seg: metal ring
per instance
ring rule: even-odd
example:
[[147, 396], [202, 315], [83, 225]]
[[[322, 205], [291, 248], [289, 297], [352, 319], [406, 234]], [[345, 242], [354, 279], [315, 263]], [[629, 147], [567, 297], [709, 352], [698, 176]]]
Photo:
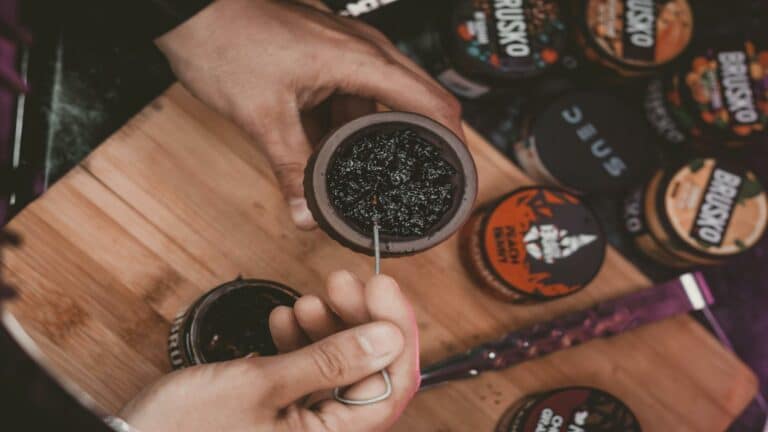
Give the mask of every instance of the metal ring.
[[384, 393], [378, 396], [372, 398], [359, 400], [351, 399], [347, 399], [341, 396], [341, 387], [336, 387], [333, 391], [333, 396], [335, 400], [346, 405], [364, 406], [374, 404], [385, 400], [391, 396], [393, 390], [390, 376], [386, 370], [381, 370], [380, 372], [385, 381], [386, 389]]

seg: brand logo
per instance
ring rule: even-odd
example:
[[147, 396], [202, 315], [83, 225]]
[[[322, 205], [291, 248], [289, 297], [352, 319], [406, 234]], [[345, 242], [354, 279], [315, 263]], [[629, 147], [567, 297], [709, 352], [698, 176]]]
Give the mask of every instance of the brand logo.
[[757, 122], [759, 117], [755, 105], [754, 95], [751, 87], [751, 83], [748, 72], [747, 59], [745, 53], [741, 51], [719, 52], [718, 57], [721, 79], [729, 113], [739, 124], [751, 124]]
[[341, 15], [350, 16], [357, 16], [366, 14], [387, 5], [394, 3], [399, 0], [359, 0], [350, 2], [339, 12]]
[[524, 0], [496, 0], [494, 4], [495, 8], [495, 14], [498, 41], [504, 52], [510, 57], [526, 57], [530, 55], [531, 51], [528, 39], [527, 28], [523, 6]]
[[548, 431], [551, 430], [559, 431], [564, 422], [563, 417], [559, 415], [555, 414], [553, 410], [549, 408], [544, 408], [541, 412], [537, 426], [536, 430]]
[[168, 341], [169, 355], [171, 364], [175, 369], [179, 369], [185, 367], [183, 356], [181, 350], [179, 331], [180, 331], [186, 316], [185, 312], [180, 312], [175, 318], [172, 324], [171, 331]]
[[654, 59], [655, 55], [656, 15], [655, 0], [625, 0], [624, 5], [624, 28], [623, 39], [624, 57], [639, 60], [650, 61]]
[[569, 234], [567, 230], [562, 230], [552, 224], [543, 224], [541, 225], [533, 225], [525, 234], [523, 239], [528, 255], [540, 261], [550, 264], [569, 257], [585, 246], [596, 241], [597, 235], [576, 234], [574, 235]]
[[637, 234], [644, 231], [644, 224], [642, 218], [642, 204], [643, 192], [641, 188], [633, 192], [625, 199], [624, 206], [624, 215], [625, 227], [628, 232], [632, 234]]
[[489, 92], [491, 88], [471, 80], [463, 76], [453, 69], [447, 69], [439, 74], [437, 78], [441, 83], [457, 94], [464, 97], [472, 99], [477, 98]]
[[692, 231], [692, 237], [707, 245], [717, 247], [721, 246], [729, 223], [743, 182], [741, 176], [737, 175], [716, 167], [713, 172], [706, 189], [705, 194], [700, 205]]
[[[563, 417], [550, 408], [544, 408], [541, 412], [537, 424], [536, 431], [547, 432], [556, 432], [565, 431], [562, 427], [566, 425]], [[574, 414], [574, 423], [568, 426], [567, 432], [585, 432], [585, 429], [580, 426], [585, 426], [585, 422], [589, 415], [588, 411], [579, 411]]]
[[599, 136], [597, 128], [592, 123], [584, 122], [584, 116], [580, 107], [575, 105], [562, 111], [561, 114], [562, 118], [569, 124], [577, 126], [576, 135], [580, 141], [590, 146], [591, 154], [602, 161], [602, 165], [605, 171], [612, 177], [620, 177], [627, 167], [625, 163], [606, 142], [603, 138]]
[[585, 410], [581, 410], [583, 411], [579, 411], [574, 414], [574, 421], [575, 425], [582, 426], [586, 425], [586, 421], [589, 416], [589, 412]]
[[459, 27], [458, 32], [460, 37], [465, 40], [470, 41], [475, 40], [473, 41], [480, 45], [488, 45], [489, 41], [488, 27], [485, 13], [481, 11], [475, 11], [471, 20], [466, 21], [463, 25]]
[[649, 85], [644, 104], [648, 118], [658, 133], [667, 140], [673, 143], [681, 143], [685, 141], [686, 137], [684, 133], [680, 131], [670, 114], [664, 103], [663, 85], [660, 80], [653, 80]]

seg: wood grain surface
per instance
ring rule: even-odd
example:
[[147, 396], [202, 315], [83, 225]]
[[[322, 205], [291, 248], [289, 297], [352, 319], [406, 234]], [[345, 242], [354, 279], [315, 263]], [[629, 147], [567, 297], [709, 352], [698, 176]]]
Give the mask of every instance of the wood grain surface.
[[[144, 386], [170, 370], [165, 347], [169, 324], [175, 314], [212, 287], [239, 276], [278, 280], [304, 293], [322, 294], [325, 277], [333, 270], [347, 268], [366, 278], [372, 274], [372, 259], [344, 249], [320, 232], [300, 232], [293, 227], [268, 165], [256, 147], [233, 125], [208, 110], [176, 84], [128, 123], [55, 186], [12, 221], [9, 227], [23, 237], [22, 247], [6, 252], [3, 264], [9, 279], [20, 291], [20, 298], [9, 307], [51, 360], [52, 367], [88, 393], [104, 411], [114, 412]], [[651, 325], [609, 340], [596, 341], [503, 371], [440, 387], [418, 395], [395, 427], [395, 431], [491, 431], [504, 409], [525, 395], [561, 386], [591, 384], [619, 396], [636, 412], [645, 431], [723, 431], [754, 396], [757, 382], [752, 372], [690, 317], [684, 316]], [[421, 333], [422, 362], [427, 364], [519, 327], [650, 285], [647, 279], [612, 249], [597, 279], [586, 289], [570, 297], [538, 306], [513, 306], [493, 299], [474, 286], [458, 259], [456, 237], [422, 255], [384, 261], [383, 272], [396, 275], [415, 306]], [[466, 134], [480, 174], [480, 204], [530, 181], [473, 131]]]

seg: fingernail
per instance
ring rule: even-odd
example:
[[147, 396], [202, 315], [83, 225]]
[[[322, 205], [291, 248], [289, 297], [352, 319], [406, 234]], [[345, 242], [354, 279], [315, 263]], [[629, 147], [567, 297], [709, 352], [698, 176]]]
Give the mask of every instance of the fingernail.
[[354, 274], [349, 271], [345, 270], [338, 270], [332, 274], [332, 279], [333, 277], [335, 283], [341, 283], [345, 284], [356, 283], [354, 284], [361, 282]]
[[375, 283], [393, 290], [398, 290], [400, 289], [399, 285], [396, 280], [392, 277], [388, 275], [384, 274], [380, 274], [373, 277]]
[[376, 357], [382, 357], [398, 351], [402, 348], [402, 336], [399, 331], [393, 325], [384, 323], [373, 323], [364, 326], [359, 329], [357, 336], [359, 345], [366, 354]]
[[289, 200], [289, 207], [292, 219], [296, 226], [302, 229], [312, 229], [316, 224], [312, 215], [308, 207], [306, 199], [302, 198], [298, 198]]

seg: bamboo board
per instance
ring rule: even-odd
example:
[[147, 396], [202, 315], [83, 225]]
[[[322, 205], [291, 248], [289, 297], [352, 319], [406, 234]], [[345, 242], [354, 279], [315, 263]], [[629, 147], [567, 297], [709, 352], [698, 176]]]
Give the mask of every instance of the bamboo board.
[[[304, 293], [322, 294], [323, 280], [331, 271], [346, 267], [364, 278], [372, 274], [372, 260], [342, 248], [321, 232], [300, 232], [292, 226], [268, 165], [254, 145], [233, 125], [208, 110], [177, 84], [141, 112], [42, 197], [13, 220], [9, 227], [23, 237], [23, 246], [4, 255], [5, 274], [22, 295], [9, 307], [51, 360], [52, 367], [88, 393], [104, 411], [114, 412], [148, 383], [170, 370], [166, 352], [166, 338], [173, 316], [207, 290], [238, 275], [278, 280]], [[609, 340], [599, 340], [503, 371], [440, 387], [418, 395], [393, 430], [398, 431], [490, 431], [506, 408], [524, 395], [560, 386], [593, 385], [619, 396], [635, 411], [645, 431], [723, 431], [757, 392], [754, 374], [692, 319], [683, 315]], [[488, 297], [476, 288], [460, 265], [455, 237], [435, 249], [410, 258], [384, 261], [383, 272], [396, 275], [414, 304], [421, 333], [422, 362], [427, 364], [513, 329], [650, 285], [647, 279], [612, 249], [608, 252], [605, 266], [590, 287], [568, 298], [538, 306], [512, 306]], [[466, 132], [480, 175], [479, 203], [485, 202], [530, 181], [472, 130]]]

